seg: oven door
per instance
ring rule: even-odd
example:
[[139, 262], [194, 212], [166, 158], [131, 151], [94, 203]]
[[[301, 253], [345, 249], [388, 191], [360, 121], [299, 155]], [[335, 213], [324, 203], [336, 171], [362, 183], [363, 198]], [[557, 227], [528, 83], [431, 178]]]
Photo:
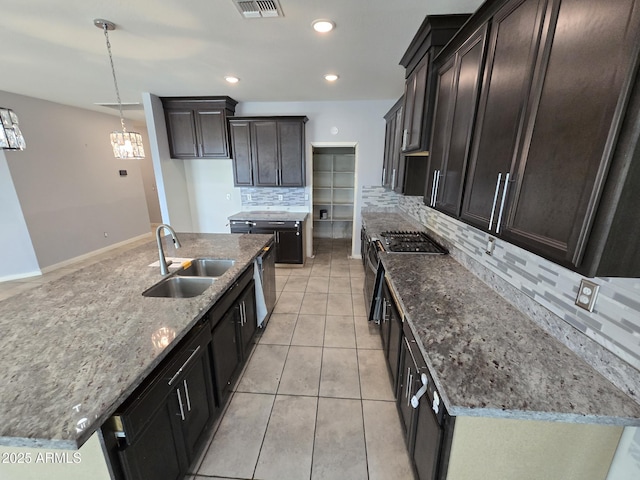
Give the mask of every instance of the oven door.
[[376, 242], [370, 242], [366, 256], [365, 277], [364, 287], [365, 305], [369, 308], [368, 319], [380, 324], [380, 295], [381, 283], [380, 279], [384, 277], [384, 270], [379, 262], [378, 251]]

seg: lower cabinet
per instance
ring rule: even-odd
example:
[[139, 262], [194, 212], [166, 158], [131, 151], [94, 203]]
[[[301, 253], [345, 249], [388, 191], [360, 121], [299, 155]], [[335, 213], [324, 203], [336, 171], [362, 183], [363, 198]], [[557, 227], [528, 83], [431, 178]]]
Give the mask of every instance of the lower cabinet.
[[305, 221], [278, 221], [252, 220], [232, 220], [230, 224], [230, 233], [275, 234], [275, 263], [292, 264], [304, 264], [304, 239]]
[[249, 268], [228, 290], [223, 298], [214, 306], [209, 315], [212, 328], [212, 334], [211, 349], [216, 399], [218, 408], [222, 409], [230, 396], [232, 386], [249, 355], [253, 346], [254, 336], [257, 329], [257, 321], [255, 301], [255, 287], [253, 277], [253, 268]]
[[382, 282], [382, 315], [381, 323], [384, 349], [390, 374], [390, 378], [393, 391], [397, 393], [399, 364], [400, 358], [400, 350], [402, 339], [402, 326], [403, 320], [396, 306], [392, 295], [386, 281]]
[[118, 438], [117, 456], [122, 478], [129, 480], [180, 479], [186, 474], [189, 466], [204, 443], [204, 439], [218, 412], [214, 401], [209, 349], [211, 334], [206, 322], [195, 328], [168, 361], [125, 402], [102, 431]]
[[103, 437], [115, 480], [182, 480], [189, 472], [189, 467], [205, 445], [214, 422], [228, 401], [231, 387], [252, 349], [257, 325], [253, 268], [252, 263], [207, 314], [102, 427]]

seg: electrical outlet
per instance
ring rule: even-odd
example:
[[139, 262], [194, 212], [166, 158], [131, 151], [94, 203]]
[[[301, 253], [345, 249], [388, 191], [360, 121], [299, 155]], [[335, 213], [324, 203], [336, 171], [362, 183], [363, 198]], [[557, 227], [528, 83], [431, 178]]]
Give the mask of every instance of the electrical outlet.
[[282, 201], [283, 199], [283, 195], [279, 194], [278, 197], [278, 201]]
[[249, 203], [252, 199], [251, 194], [247, 194], [246, 197], [247, 197], [247, 201], [249, 201]]
[[599, 289], [599, 285], [587, 280], [583, 279], [582, 278], [579, 288], [578, 294], [575, 303], [578, 306], [592, 313]]
[[495, 238], [491, 237], [489, 237], [487, 243], [487, 245], [485, 253], [488, 255], [492, 256], [495, 248]]
[[230, 200], [231, 198], [231, 196], [228, 192], [226, 195], [226, 200]]
[[104, 237], [107, 238], [108, 236], [108, 232], [104, 232]]

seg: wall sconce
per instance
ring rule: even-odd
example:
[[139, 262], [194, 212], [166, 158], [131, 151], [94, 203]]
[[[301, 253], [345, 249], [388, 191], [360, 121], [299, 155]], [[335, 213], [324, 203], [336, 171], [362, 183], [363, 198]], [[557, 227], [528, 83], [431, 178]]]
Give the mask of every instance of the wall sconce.
[[23, 150], [27, 147], [23, 136], [19, 128], [19, 123], [17, 115], [10, 109], [0, 108], [0, 148], [11, 150]]
[[104, 33], [116, 95], [120, 116], [122, 131], [115, 131], [111, 133], [110, 138], [115, 158], [122, 159], [140, 159], [145, 158], [144, 148], [142, 142], [142, 136], [136, 132], [128, 132], [126, 128], [122, 111], [122, 105], [114, 67], [108, 31], [115, 30], [116, 26], [113, 22], [101, 19], [95, 19], [93, 22], [95, 26], [102, 29]]

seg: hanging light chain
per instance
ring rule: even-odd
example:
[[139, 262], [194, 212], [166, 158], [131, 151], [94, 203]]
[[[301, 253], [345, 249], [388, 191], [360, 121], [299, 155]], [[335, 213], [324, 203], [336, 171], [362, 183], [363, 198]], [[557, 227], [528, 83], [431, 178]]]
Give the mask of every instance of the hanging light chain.
[[123, 115], [121, 99], [118, 86], [112, 55], [111, 46], [108, 33], [108, 24], [104, 21], [103, 27], [110, 63], [113, 79], [115, 87], [116, 95], [119, 111], [121, 124], [123, 133], [126, 133], [126, 128]]

